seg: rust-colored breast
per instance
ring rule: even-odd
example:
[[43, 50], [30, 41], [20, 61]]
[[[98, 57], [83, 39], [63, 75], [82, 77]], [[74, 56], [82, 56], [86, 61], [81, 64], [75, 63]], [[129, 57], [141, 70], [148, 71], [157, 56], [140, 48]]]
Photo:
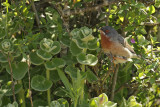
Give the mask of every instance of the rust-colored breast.
[[103, 50], [106, 51], [110, 51], [108, 49], [110, 48], [112, 44], [109, 38], [110, 37], [105, 36], [102, 31], [101, 34], [101, 45]]

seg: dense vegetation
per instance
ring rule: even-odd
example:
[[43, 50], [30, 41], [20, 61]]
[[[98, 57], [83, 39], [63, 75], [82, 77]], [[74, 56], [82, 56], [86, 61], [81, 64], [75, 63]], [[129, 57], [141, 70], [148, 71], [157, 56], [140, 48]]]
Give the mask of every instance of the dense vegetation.
[[[0, 81], [0, 107], [44, 107], [48, 106], [53, 107], [125, 107], [158, 107], [160, 104], [160, 53], [160, 10], [160, 0], [0, 0]], [[102, 52], [100, 44], [100, 34], [98, 29], [107, 25], [111, 26], [114, 28], [125, 38], [131, 46], [133, 46], [136, 53], [141, 56], [141, 59], [135, 59], [124, 64], [119, 64], [114, 66], [107, 56]]]

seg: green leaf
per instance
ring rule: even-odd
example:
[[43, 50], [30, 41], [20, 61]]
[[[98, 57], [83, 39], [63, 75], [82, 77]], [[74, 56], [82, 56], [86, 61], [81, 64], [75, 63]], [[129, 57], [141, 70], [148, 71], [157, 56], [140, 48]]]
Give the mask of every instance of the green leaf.
[[138, 35], [138, 41], [141, 46], [142, 46], [146, 44], [146, 40], [144, 36], [140, 35]]
[[92, 83], [98, 80], [97, 76], [91, 71], [89, 69], [87, 72], [87, 79], [89, 83]]
[[93, 40], [94, 38], [94, 36], [90, 35], [88, 36], [87, 36], [81, 39], [83, 42], [87, 42]]
[[36, 52], [31, 52], [30, 55], [30, 60], [32, 64], [36, 65], [40, 65], [44, 63], [44, 62], [41, 58], [37, 56]]
[[68, 91], [71, 91], [72, 90], [72, 86], [66, 76], [63, 71], [62, 71], [58, 68], [57, 67], [58, 73], [63, 83]]
[[[11, 65], [13, 74], [13, 78], [17, 80], [20, 80], [24, 77], [28, 70], [28, 64], [24, 62], [21, 62], [17, 64], [16, 63], [12, 63]], [[10, 72], [10, 68], [9, 63], [6, 67], [7, 72], [10, 74], [11, 70]]]
[[84, 42], [80, 39], [72, 39], [77, 45], [80, 49], [83, 49], [87, 48], [87, 42]]
[[58, 41], [54, 41], [53, 46], [56, 46], [56, 48], [55, 48], [50, 52], [54, 55], [58, 54], [61, 50], [61, 47], [59, 42]]
[[4, 55], [1, 51], [0, 54], [0, 62], [5, 63], [3, 62], [8, 62], [7, 57], [8, 56]]
[[68, 46], [69, 47], [70, 46], [70, 42], [71, 40], [69, 34], [66, 33], [63, 37], [62, 35], [61, 42], [62, 44]]
[[155, 7], [160, 8], [160, 0], [155, 0]]
[[150, 80], [151, 85], [152, 84], [155, 83], [155, 78], [151, 77]]
[[39, 107], [42, 106], [40, 107], [45, 106], [47, 105], [47, 102], [39, 99], [37, 101], [37, 99], [33, 101], [33, 107]]
[[38, 76], [34, 76], [31, 81], [31, 86], [34, 90], [39, 91], [46, 91], [52, 87], [52, 81], [48, 80], [42, 76], [40, 75], [36, 75]]
[[67, 66], [68, 65], [72, 65], [77, 63], [77, 61], [76, 57], [71, 54], [67, 54], [66, 56], [62, 56], [62, 57], [65, 61]]
[[60, 97], [69, 97], [69, 92], [65, 89], [63, 88], [65, 87], [60, 87], [56, 89], [55, 90], [53, 94]]
[[40, 44], [40, 48], [44, 51], [46, 52], [50, 52], [58, 46], [53, 45], [53, 40], [44, 38], [45, 39], [41, 40]]
[[61, 107], [69, 107], [69, 104], [67, 100], [62, 98], [61, 98], [57, 100], [61, 105]]
[[85, 55], [87, 54], [82, 53], [78, 55], [77, 58], [78, 62], [85, 65], [95, 66], [96, 65], [98, 61], [97, 57], [91, 54]]
[[17, 102], [13, 102], [13, 104], [9, 103], [6, 107], [18, 107], [18, 103]]
[[79, 48], [76, 43], [72, 41], [70, 45], [70, 52], [75, 56], [79, 55], [82, 51], [83, 50]]
[[152, 5], [151, 4], [148, 8], [149, 10], [149, 14], [151, 14], [155, 13], [155, 7]]
[[74, 67], [70, 65], [71, 66], [67, 66], [65, 69], [65, 72], [69, 75], [71, 75], [69, 76], [73, 79], [76, 79], [77, 77], [77, 72], [79, 69]]
[[50, 107], [61, 107], [60, 103], [57, 101], [52, 101], [50, 105]]
[[123, 22], [124, 21], [124, 17], [123, 16], [119, 16], [120, 21]]
[[47, 61], [45, 64], [46, 69], [51, 70], [56, 70], [57, 67], [60, 68], [64, 67], [66, 63], [65, 62], [63, 59], [59, 58], [53, 58], [52, 61]]
[[88, 45], [87, 43], [88, 46], [88, 49], [91, 50], [96, 50], [98, 47], [97, 39], [95, 39], [91, 41], [88, 41]]
[[106, 107], [117, 107], [117, 103], [116, 103], [109, 101], [104, 104], [105, 106]]
[[[10, 80], [8, 83], [2, 86], [2, 90], [3, 90], [5, 95], [8, 96], [12, 96], [13, 95], [12, 86], [12, 82]], [[22, 88], [22, 85], [18, 84], [15, 85], [15, 90], [14, 91], [16, 95]]]
[[52, 56], [51, 54], [44, 51], [40, 49], [41, 50], [37, 50], [36, 52], [38, 56], [44, 60], [49, 60], [53, 57]]
[[117, 105], [118, 104], [108, 101], [108, 96], [104, 93], [103, 93], [97, 97], [94, 97], [90, 102], [90, 107], [116, 107]]
[[[82, 33], [84, 37], [85, 38], [80, 38], [84, 41], [86, 41], [87, 39], [87, 41], [91, 39], [91, 40], [95, 38], [94, 37], [89, 35], [92, 35], [92, 29], [87, 28], [89, 27], [83, 26], [85, 27], [81, 27], [80, 30]], [[88, 36], [88, 37], [87, 38], [87, 36]]]

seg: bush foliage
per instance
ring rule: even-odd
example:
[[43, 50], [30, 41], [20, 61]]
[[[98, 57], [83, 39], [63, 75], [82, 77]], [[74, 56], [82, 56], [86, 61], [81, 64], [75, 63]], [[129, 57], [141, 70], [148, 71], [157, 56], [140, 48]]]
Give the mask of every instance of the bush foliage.
[[[143, 107], [141, 106], [151, 107], [160, 105], [160, 61], [160, 46], [159, 42], [160, 40], [160, 0], [88, 0], [1, 0], [0, 5], [0, 86], [0, 107], [7, 107], [67, 107]], [[107, 25], [111, 26], [114, 28], [123, 36], [134, 49], [137, 54], [142, 57], [139, 59], [134, 59], [124, 64], [119, 64], [113, 67], [112, 63], [106, 55], [101, 51], [100, 40], [100, 35], [99, 28]], [[112, 69], [116, 69], [114, 73]]]

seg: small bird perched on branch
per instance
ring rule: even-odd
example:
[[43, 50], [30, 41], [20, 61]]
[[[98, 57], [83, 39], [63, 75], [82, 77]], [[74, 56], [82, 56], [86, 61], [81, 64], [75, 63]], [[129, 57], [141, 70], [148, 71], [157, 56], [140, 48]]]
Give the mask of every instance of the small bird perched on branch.
[[116, 64], [120, 63], [124, 63], [131, 60], [131, 58], [138, 58], [138, 57], [133, 49], [123, 37], [119, 34], [118, 33], [115, 29], [109, 26], [104, 26], [106, 27], [102, 27], [100, 30], [101, 40], [101, 45], [104, 52], [111, 55], [113, 59], [113, 62]]

